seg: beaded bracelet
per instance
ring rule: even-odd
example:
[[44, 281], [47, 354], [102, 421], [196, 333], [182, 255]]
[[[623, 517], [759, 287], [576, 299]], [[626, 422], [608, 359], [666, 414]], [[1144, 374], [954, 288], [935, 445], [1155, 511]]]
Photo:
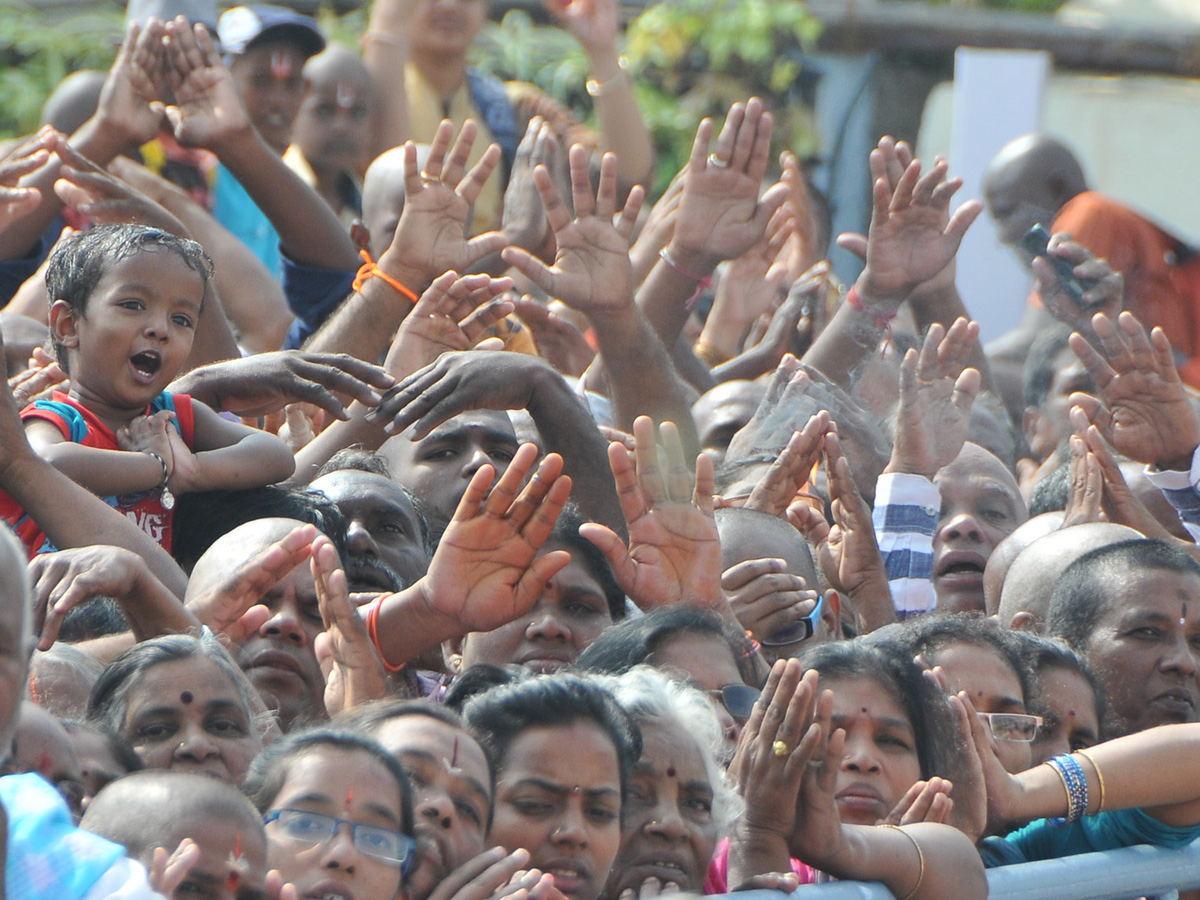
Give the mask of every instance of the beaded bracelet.
[[1068, 804], [1068, 812], [1066, 818], [1057, 818], [1051, 819], [1052, 824], [1060, 825], [1076, 822], [1085, 815], [1088, 807], [1088, 791], [1087, 782], [1082, 767], [1074, 756], [1067, 754], [1062, 754], [1047, 761], [1047, 765], [1054, 769], [1062, 781], [1067, 794]]
[[386, 671], [390, 674], [402, 671], [407, 664], [393, 665], [388, 662], [381, 648], [377, 632], [377, 626], [380, 609], [385, 598], [392, 595], [383, 595], [375, 600], [367, 614], [365, 624], [368, 635]]
[[160, 494], [160, 502], [163, 508], [167, 510], [172, 510], [175, 504], [175, 499], [168, 487], [169, 478], [171, 473], [166, 462], [163, 457], [153, 451], [143, 450], [142, 452], [149, 456], [158, 462], [161, 467], [163, 475], [162, 480], [158, 487]]

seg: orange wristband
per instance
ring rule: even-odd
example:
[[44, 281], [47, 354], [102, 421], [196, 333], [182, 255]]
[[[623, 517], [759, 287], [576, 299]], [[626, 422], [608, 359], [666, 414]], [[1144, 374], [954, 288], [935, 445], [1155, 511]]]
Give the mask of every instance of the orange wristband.
[[368, 635], [386, 671], [390, 674], [402, 671], [407, 664], [393, 665], [388, 662], [380, 646], [377, 631], [377, 625], [380, 608], [385, 597], [391, 595], [384, 595], [375, 600], [367, 614], [365, 623]]
[[418, 301], [418, 296], [410, 289], [386, 273], [379, 269], [378, 265], [371, 259], [369, 252], [365, 249], [361, 249], [358, 254], [364, 259], [364, 264], [360, 267], [352, 284], [354, 290], [361, 293], [364, 282], [371, 277], [376, 277], [383, 281], [408, 299], [415, 305]]

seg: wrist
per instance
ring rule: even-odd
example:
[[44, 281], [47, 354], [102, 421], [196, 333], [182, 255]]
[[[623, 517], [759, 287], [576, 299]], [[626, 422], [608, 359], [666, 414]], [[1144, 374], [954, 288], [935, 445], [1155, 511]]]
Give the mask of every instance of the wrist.
[[247, 116], [244, 122], [233, 128], [216, 134], [208, 140], [205, 149], [217, 156], [222, 164], [226, 166], [236, 177], [241, 173], [253, 172], [258, 166], [264, 154], [275, 155], [274, 151], [268, 147]]
[[863, 310], [873, 314], [894, 316], [900, 305], [908, 296], [909, 290], [888, 290], [877, 284], [874, 274], [868, 265], [859, 276], [852, 287], [860, 302]]
[[713, 254], [703, 247], [689, 246], [678, 239], [677, 232], [660, 253], [664, 253], [671, 261], [667, 265], [682, 276], [694, 281], [698, 281], [711, 276], [723, 258], [720, 254]]
[[[376, 264], [379, 270], [386, 275], [402, 284], [419, 296], [427, 287], [431, 280], [427, 276], [426, 268], [418, 261], [405, 259], [402, 251], [395, 250], [394, 245], [383, 252]], [[397, 293], [397, 297], [403, 299], [406, 306], [412, 306], [411, 302]]]

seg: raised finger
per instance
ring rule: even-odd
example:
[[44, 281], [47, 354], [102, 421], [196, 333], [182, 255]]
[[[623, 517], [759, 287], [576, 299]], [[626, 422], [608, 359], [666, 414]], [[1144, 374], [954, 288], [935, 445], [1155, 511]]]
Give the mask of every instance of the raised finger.
[[669, 495], [666, 480], [659, 463], [659, 451], [654, 435], [654, 424], [648, 416], [639, 416], [634, 422], [634, 434], [636, 446], [634, 457], [637, 484], [648, 506], [654, 506], [668, 499]]
[[[477, 163], [457, 182], [456, 191], [467, 203], [473, 205], [476, 201], [484, 186], [502, 159], [502, 152], [499, 145], [492, 143], [485, 151]], [[473, 240], [479, 240], [482, 236], [478, 236]]]
[[527, 443], [520, 446], [500, 478], [490, 492], [484, 505], [484, 514], [493, 518], [506, 518], [517, 497], [526, 476], [534, 465], [539, 452], [535, 445]]
[[740, 172], [747, 171], [750, 163], [760, 122], [764, 115], [764, 109], [761, 99], [752, 96], [746, 103], [744, 116], [735, 134], [731, 156], [722, 158], [728, 158], [730, 162], [730, 169]]
[[447, 153], [454, 138], [454, 124], [448, 119], [443, 119], [439, 124], [436, 130], [424, 165], [420, 174], [424, 177], [435, 180], [440, 180]]
[[[534, 179], [546, 213], [547, 220], [552, 230], [557, 234], [561, 232], [571, 224], [572, 220], [571, 214], [563, 200], [547, 168], [543, 165], [537, 165], [534, 170]], [[571, 185], [574, 191], [574, 179]], [[576, 206], [577, 214], [580, 207]]]
[[542, 504], [557, 478], [563, 473], [563, 459], [556, 453], [549, 453], [540, 460], [532, 478], [527, 482], [513, 501], [506, 512], [506, 516], [515, 531], [521, 531], [537, 509]]
[[690, 500], [693, 486], [691, 470], [684, 455], [682, 443], [677, 426], [671, 422], [663, 422], [660, 427], [661, 444], [666, 466], [666, 480], [668, 499], [683, 502]]
[[733, 155], [737, 137], [746, 116], [746, 107], [738, 101], [731, 106], [721, 130], [717, 137], [712, 155], [717, 159], [730, 164], [727, 168], [731, 168]]

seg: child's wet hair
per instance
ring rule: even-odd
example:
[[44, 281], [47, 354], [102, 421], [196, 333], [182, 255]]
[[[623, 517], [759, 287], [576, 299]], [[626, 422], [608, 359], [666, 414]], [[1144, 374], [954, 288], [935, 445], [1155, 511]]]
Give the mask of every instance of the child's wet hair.
[[[207, 294], [213, 275], [213, 262], [199, 243], [153, 227], [135, 224], [100, 225], [76, 234], [61, 242], [49, 257], [45, 276], [49, 301], [62, 300], [80, 315], [85, 315], [89, 298], [104, 275], [112, 266], [139, 253], [156, 251], [161, 248], [177, 254], [185, 264], [199, 275], [203, 286], [202, 297]], [[62, 346], [55, 341], [54, 350], [60, 365], [66, 368], [66, 355]]]

